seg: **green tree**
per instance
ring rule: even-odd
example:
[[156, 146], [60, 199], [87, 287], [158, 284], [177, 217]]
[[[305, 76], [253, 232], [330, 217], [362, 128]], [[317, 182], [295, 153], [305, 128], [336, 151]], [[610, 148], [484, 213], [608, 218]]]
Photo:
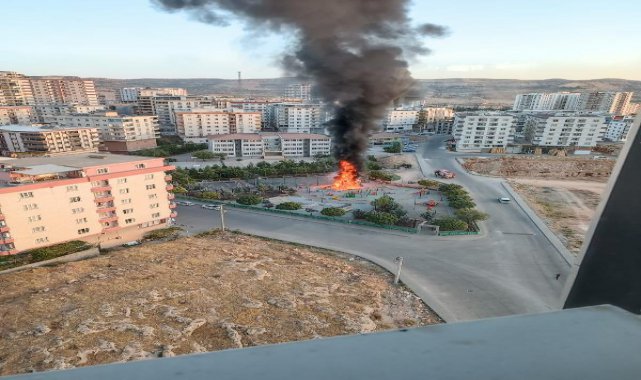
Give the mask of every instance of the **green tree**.
[[331, 217], [338, 216], [342, 216], [346, 214], [346, 212], [344, 209], [337, 207], [327, 207], [329, 208], [324, 208], [321, 210], [321, 214], [327, 216], [333, 216]]
[[184, 194], [188, 192], [187, 189], [180, 185], [176, 185], [172, 191], [172, 192], [176, 194]]
[[402, 207], [401, 205], [396, 202], [393, 198], [387, 195], [381, 197], [372, 201], [371, 204], [374, 208], [374, 211], [389, 213], [394, 215], [398, 218], [402, 217], [402, 216], [406, 215], [406, 211]]
[[383, 148], [386, 153], [401, 153], [402, 146], [400, 142], [398, 141], [394, 141], [389, 145]]
[[250, 194], [244, 194], [237, 197], [236, 200], [237, 203], [245, 205], [256, 205], [262, 202], [263, 200], [261, 196]]
[[212, 159], [217, 157], [218, 156], [214, 153], [210, 151], [206, 150], [201, 150], [192, 153], [192, 156], [199, 159], [204, 160], [202, 161]]
[[468, 226], [473, 226], [474, 222], [482, 221], [488, 219], [489, 215], [476, 209], [470, 208], [463, 208], [455, 211], [455, 215], [461, 220], [468, 224]]
[[445, 217], [432, 221], [432, 224], [439, 226], [441, 231], [467, 231], [468, 227], [467, 223], [455, 217]]
[[279, 204], [274, 208], [281, 210], [299, 210], [302, 206], [300, 203], [296, 202], [284, 202]]
[[439, 187], [442, 183], [441, 182], [429, 179], [422, 179], [417, 181], [418, 184], [427, 188], [434, 189], [438, 189]]
[[378, 211], [371, 211], [366, 214], [365, 219], [372, 223], [383, 225], [393, 225], [397, 223], [400, 218], [396, 215], [391, 213]]

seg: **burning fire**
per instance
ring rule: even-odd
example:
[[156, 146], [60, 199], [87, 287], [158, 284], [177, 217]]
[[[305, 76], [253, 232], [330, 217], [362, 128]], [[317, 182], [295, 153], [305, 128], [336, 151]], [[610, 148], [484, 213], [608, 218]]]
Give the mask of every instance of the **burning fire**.
[[358, 177], [358, 172], [356, 166], [349, 162], [344, 160], [339, 162], [339, 173], [335, 176], [331, 187], [335, 190], [357, 190], [362, 188], [361, 183]]

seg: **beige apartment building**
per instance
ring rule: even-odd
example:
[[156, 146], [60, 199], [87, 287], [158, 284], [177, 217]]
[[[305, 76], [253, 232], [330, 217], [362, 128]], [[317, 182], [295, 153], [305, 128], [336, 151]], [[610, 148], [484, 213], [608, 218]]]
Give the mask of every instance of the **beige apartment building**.
[[18, 153], [53, 154], [61, 154], [79, 152], [97, 152], [99, 148], [99, 131], [95, 128], [49, 128], [32, 126], [16, 125], [10, 125], [6, 126], [0, 126], [0, 150], [3, 155], [14, 155]]
[[29, 125], [35, 120], [35, 116], [33, 110], [31, 106], [0, 106], [0, 125]]
[[71, 76], [33, 76], [29, 78], [32, 90], [34, 100], [34, 104], [54, 104], [59, 103], [66, 104], [99, 105], [97, 96], [95, 86], [93, 81]]
[[146, 232], [169, 225], [176, 216], [170, 175], [165, 174], [175, 167], [164, 165], [163, 158], [145, 158], [120, 155], [84, 153], [43, 158], [26, 158], [20, 159], [0, 158], [0, 255], [7, 255], [72, 240], [81, 240], [109, 247], [138, 239]]
[[178, 135], [187, 141], [201, 143], [206, 143], [209, 135], [247, 133], [258, 133], [261, 129], [261, 112], [246, 112], [241, 110], [231, 109], [227, 110], [217, 109], [197, 109], [184, 112], [176, 112], [176, 122]]
[[18, 106], [33, 105], [34, 100], [29, 78], [25, 75], [9, 71], [0, 71], [0, 106]]
[[97, 128], [100, 134], [100, 139], [102, 144], [101, 149], [113, 153], [121, 153], [156, 147], [156, 139], [159, 135], [157, 117], [155, 116], [133, 116], [119, 115], [114, 111], [106, 111], [93, 113], [52, 116], [46, 119], [47, 122], [66, 127], [80, 128], [85, 127]]

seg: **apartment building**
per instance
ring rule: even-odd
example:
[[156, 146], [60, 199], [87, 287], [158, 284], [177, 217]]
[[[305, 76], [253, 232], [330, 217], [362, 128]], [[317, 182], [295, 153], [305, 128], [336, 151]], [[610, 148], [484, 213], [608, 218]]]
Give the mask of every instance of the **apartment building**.
[[390, 132], [411, 131], [413, 127], [418, 122], [419, 110], [415, 109], [399, 108], [395, 108], [387, 112], [383, 120], [383, 131]]
[[283, 102], [280, 100], [247, 100], [244, 99], [240, 100], [236, 100], [225, 102], [225, 106], [221, 108], [227, 108], [240, 109], [246, 112], [261, 112], [261, 125], [262, 129], [266, 129], [272, 126], [272, 122], [274, 119], [274, 106]]
[[88, 127], [97, 128], [100, 134], [101, 145], [101, 149], [113, 153], [121, 153], [134, 151], [156, 147], [156, 139], [159, 135], [158, 129], [159, 129], [156, 116], [133, 116], [119, 115], [113, 111], [104, 111], [94, 113], [65, 115], [49, 117], [46, 121], [53, 124], [66, 127]]
[[557, 93], [537, 93], [521, 94], [517, 95], [513, 106], [513, 110], [518, 111], [586, 111], [603, 112], [618, 115], [623, 115], [629, 113], [629, 106], [634, 92], [604, 92], [574, 93], [561, 92]]
[[175, 112], [177, 131], [178, 135], [187, 141], [199, 143], [207, 143], [207, 136], [221, 134], [237, 134], [256, 133], [261, 130], [261, 112], [247, 112], [235, 109], [195, 109], [193, 110], [184, 112], [180, 111]]
[[471, 151], [475, 152], [488, 151], [494, 148], [504, 148], [513, 141], [515, 120], [515, 116], [513, 115], [500, 112], [463, 112], [456, 113], [453, 128], [453, 135], [456, 141], [456, 151]]
[[437, 134], [441, 134], [452, 135], [453, 131], [454, 121], [454, 117], [438, 120], [428, 124], [428, 129], [431, 130]]
[[628, 109], [631, 100], [634, 92], [592, 92], [590, 93], [582, 93], [578, 103], [578, 107], [577, 110], [584, 111], [604, 112], [616, 115], [624, 115]]
[[36, 120], [36, 117], [31, 106], [0, 106], [0, 125], [29, 125]]
[[25, 106], [34, 104], [34, 100], [29, 78], [25, 75], [9, 71], [0, 71], [0, 106]]
[[38, 122], [45, 123], [49, 119], [54, 116], [93, 113], [106, 110], [106, 106], [102, 105], [91, 105], [69, 104], [42, 104], [33, 106], [36, 116]]
[[610, 141], [618, 142], [623, 141], [627, 141], [627, 136], [630, 129], [634, 121], [634, 117], [628, 117], [618, 116], [613, 118], [609, 121], [607, 125], [607, 129], [604, 135], [604, 138]]
[[313, 157], [317, 155], [327, 155], [331, 153], [331, 140], [328, 136], [316, 134], [284, 133], [239, 133], [235, 134], [212, 135], [208, 137], [208, 141], [209, 149], [215, 153], [223, 153], [230, 157], [247, 158], [290, 158]]
[[273, 126], [279, 131], [289, 133], [311, 133], [311, 131], [319, 129], [323, 121], [321, 118], [321, 106], [318, 104], [310, 104], [292, 103], [284, 103], [274, 104], [272, 107]]
[[312, 85], [307, 83], [298, 83], [292, 84], [287, 86], [285, 90], [283, 95], [288, 98], [300, 99], [304, 101], [309, 101], [312, 97]]
[[66, 104], [99, 105], [94, 83], [94, 81], [71, 76], [31, 76], [29, 79], [31, 86], [34, 100], [34, 104], [53, 104], [57, 103]]
[[168, 226], [176, 216], [170, 176], [165, 173], [175, 168], [171, 166], [165, 166], [163, 158], [146, 158], [120, 155], [83, 153], [62, 156], [14, 159], [0, 157], [0, 255], [8, 255], [72, 240], [81, 240], [109, 247], [140, 239], [143, 234], [155, 229]]
[[537, 113], [528, 115], [525, 127], [524, 134], [526, 141], [531, 142], [533, 145], [563, 147], [569, 146], [588, 147], [596, 146], [597, 142], [602, 141], [607, 128], [607, 122], [608, 116], [604, 113], [586, 112], [565, 112], [563, 113]]
[[20, 125], [9, 125], [7, 126], [0, 126], [0, 149], [3, 155], [11, 155], [17, 153], [58, 154], [63, 154], [76, 152], [97, 152], [99, 148], [99, 133], [97, 128], [50, 128]]

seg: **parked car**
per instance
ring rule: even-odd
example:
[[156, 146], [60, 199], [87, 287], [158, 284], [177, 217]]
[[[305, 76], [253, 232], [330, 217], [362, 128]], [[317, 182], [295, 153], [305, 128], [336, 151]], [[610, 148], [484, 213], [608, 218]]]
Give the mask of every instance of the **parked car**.
[[201, 207], [205, 209], [214, 210], [220, 210], [220, 206], [219, 205], [203, 204]]
[[191, 206], [195, 205], [195, 203], [188, 201], [176, 201], [175, 203], [178, 205], [187, 206]]
[[498, 200], [499, 203], [508, 203], [512, 200], [508, 197], [499, 197]]

